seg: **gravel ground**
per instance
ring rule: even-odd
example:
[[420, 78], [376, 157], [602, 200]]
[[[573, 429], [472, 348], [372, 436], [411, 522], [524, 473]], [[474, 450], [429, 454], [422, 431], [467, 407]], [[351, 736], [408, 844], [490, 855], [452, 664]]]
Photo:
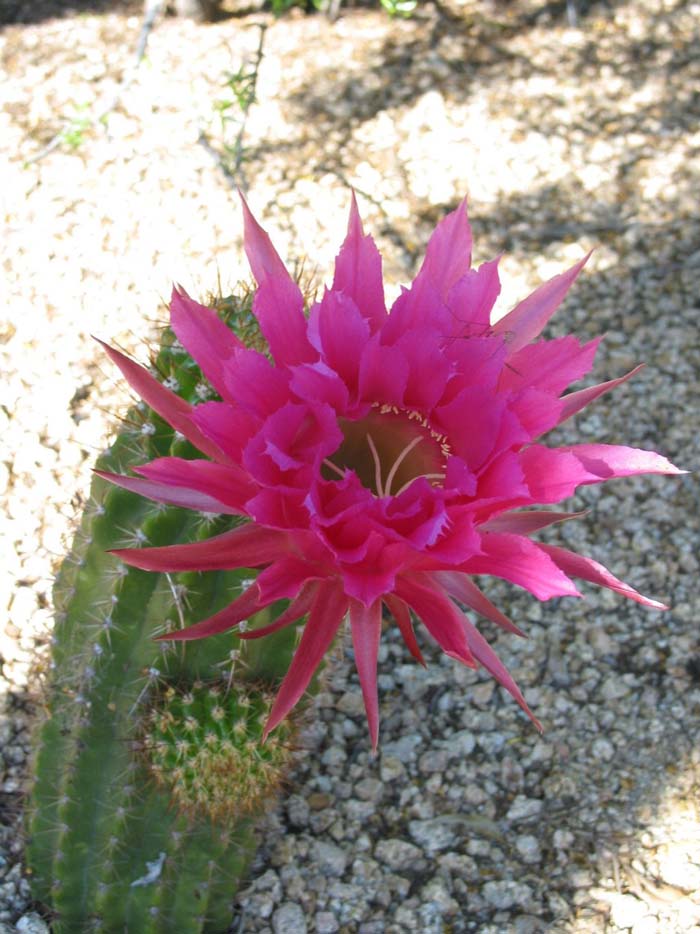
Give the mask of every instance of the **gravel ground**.
[[[141, 355], [174, 278], [196, 295], [244, 277], [239, 212], [227, 178], [211, 152], [235, 143], [238, 110], [222, 128], [214, 102], [233, 99], [226, 77], [254, 61], [263, 25], [264, 55], [245, 132], [240, 180], [285, 257], [307, 257], [306, 271], [325, 277], [344, 230], [349, 184], [355, 185], [393, 290], [412, 276], [433, 224], [468, 192], [479, 261], [502, 251], [507, 303], [596, 245], [596, 253], [551, 330], [589, 337], [605, 331], [596, 382], [648, 362], [638, 379], [598, 402], [559, 437], [654, 446], [685, 468], [698, 466], [700, 221], [697, 213], [700, 61], [699, 3], [658, 0], [580, 6], [579, 28], [567, 28], [563, 3], [422, 3], [415, 19], [394, 21], [374, 10], [350, 10], [333, 25], [321, 17], [244, 15], [205, 25], [160, 18], [138, 71], [132, 67], [142, 18], [139, 4], [79, 4], [80, 14], [53, 4], [4, 3], [1, 54], [5, 311], [0, 319], [2, 549], [1, 712], [0, 931], [45, 932], [22, 875], [21, 809], [31, 723], [38, 707], [37, 675], [51, 626], [51, 579], [88, 491], [91, 461], [109, 437], [127, 398], [88, 337], [95, 332]], [[603, 489], [585, 488], [574, 504], [589, 510], [585, 520], [546, 534], [604, 562], [643, 591], [666, 598], [673, 608], [662, 615], [589, 587], [586, 600], [540, 604], [496, 583], [488, 591], [531, 636], [494, 640], [546, 728], [541, 738], [493, 682], [433, 653], [428, 671], [412, 664], [391, 632], [380, 655], [381, 749], [376, 758], [369, 751], [358, 686], [346, 646], [337, 648], [329, 690], [320, 697], [288, 794], [265, 823], [250, 885], [238, 896], [236, 932], [257, 932], [454, 932], [700, 934], [700, 756], [696, 743], [700, 709], [700, 656], [695, 589], [700, 498], [693, 478], [623, 480]], [[26, 165], [63, 127], [74, 142]], [[92, 129], [83, 122], [107, 109], [127, 75], [116, 107]]]

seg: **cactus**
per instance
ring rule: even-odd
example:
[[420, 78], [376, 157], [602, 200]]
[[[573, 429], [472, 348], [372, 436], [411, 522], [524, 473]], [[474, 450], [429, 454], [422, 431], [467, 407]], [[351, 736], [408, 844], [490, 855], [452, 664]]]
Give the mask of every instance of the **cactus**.
[[[264, 655], [257, 640], [240, 640], [229, 634], [186, 644], [153, 641], [155, 635], [193, 622], [222, 608], [255, 572], [209, 572], [205, 574], [153, 574], [124, 566], [108, 549], [147, 543], [151, 545], [191, 541], [231, 527], [236, 519], [194, 513], [151, 502], [96, 477], [73, 548], [60, 569], [55, 589], [56, 619], [45, 718], [37, 731], [33, 790], [29, 801], [27, 854], [35, 898], [51, 909], [55, 934], [101, 931], [137, 934], [225, 932], [230, 924], [232, 897], [254, 851], [253, 820], [283, 780], [290, 756], [293, 723], [260, 743], [270, 693], [286, 669], [295, 644], [294, 626], [266, 637]], [[118, 472], [166, 453], [195, 458], [199, 453], [142, 402], [129, 412], [114, 443], [99, 459], [98, 468]], [[154, 364], [165, 383], [188, 400], [214, 396], [198, 369], [167, 328]], [[250, 345], [258, 340], [248, 297], [217, 300], [219, 315]], [[268, 618], [265, 611], [249, 621], [251, 628]]]

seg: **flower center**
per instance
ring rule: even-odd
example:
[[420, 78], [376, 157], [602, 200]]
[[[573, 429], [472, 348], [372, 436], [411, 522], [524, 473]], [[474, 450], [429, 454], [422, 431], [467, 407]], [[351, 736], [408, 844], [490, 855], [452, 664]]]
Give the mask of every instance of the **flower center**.
[[338, 424], [345, 438], [335, 453], [324, 461], [323, 474], [326, 479], [335, 479], [352, 469], [365, 487], [379, 497], [397, 496], [419, 477], [438, 482], [444, 479], [444, 467], [449, 448], [446, 438], [432, 430], [422, 415], [413, 411], [401, 411], [393, 407], [383, 406], [359, 421], [339, 420]]

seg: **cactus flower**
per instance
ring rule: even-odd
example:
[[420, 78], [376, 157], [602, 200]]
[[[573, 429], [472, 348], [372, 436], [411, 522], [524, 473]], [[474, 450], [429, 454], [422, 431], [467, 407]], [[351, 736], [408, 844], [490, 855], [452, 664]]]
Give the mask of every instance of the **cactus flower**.
[[[232, 531], [190, 544], [116, 551], [129, 566], [164, 572], [258, 568], [257, 578], [227, 607], [210, 618], [161, 638], [194, 640], [238, 627], [239, 638], [256, 638], [304, 619], [301, 639], [277, 695], [265, 730], [272, 730], [299, 700], [344, 620], [348, 618], [372, 742], [376, 748], [378, 734], [377, 659], [383, 618], [393, 618], [414, 658], [423, 662], [412, 624], [417, 618], [445, 653], [470, 667], [484, 666], [539, 726], [514, 681], [467, 613], [483, 616], [509, 632], [522, 633], [478, 588], [474, 576], [493, 575], [523, 587], [540, 600], [579, 595], [574, 578], [602, 586], [649, 607], [664, 607], [639, 593], [591, 558], [532, 540], [531, 534], [577, 514], [540, 508], [568, 499], [579, 486], [642, 473], [675, 474], [681, 472], [658, 453], [610, 444], [543, 445], [541, 437], [635, 373], [569, 393], [564, 390], [591, 370], [599, 339], [583, 343], [573, 336], [540, 340], [540, 334], [588, 258], [541, 285], [495, 324], [490, 315], [500, 289], [497, 260], [471, 268], [472, 239], [465, 202], [441, 221], [431, 237], [424, 262], [410, 288], [404, 288], [388, 314], [385, 306], [380, 253], [362, 226], [353, 197], [347, 236], [337, 258], [333, 283], [305, 314], [302, 292], [244, 202], [245, 248], [257, 286], [252, 309], [268, 347], [263, 352], [246, 346], [216, 316], [177, 287], [172, 292], [171, 325], [179, 341], [199, 365], [221, 399], [191, 406], [118, 351], [106, 350], [137, 394], [206, 456], [198, 459], [159, 458], [136, 469], [137, 477], [103, 473], [108, 480], [157, 501], [246, 520]], [[289, 601], [273, 622], [256, 630], [243, 625], [251, 615], [281, 600]]]

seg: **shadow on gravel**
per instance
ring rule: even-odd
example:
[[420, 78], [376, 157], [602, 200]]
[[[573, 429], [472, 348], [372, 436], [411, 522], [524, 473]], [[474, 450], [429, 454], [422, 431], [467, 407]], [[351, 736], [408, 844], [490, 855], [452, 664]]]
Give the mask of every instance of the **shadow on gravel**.
[[143, 13], [143, 0], [0, 0], [0, 26], [12, 24], [36, 24], [52, 18], [64, 18], [84, 14], [96, 14], [114, 12], [126, 12]]

